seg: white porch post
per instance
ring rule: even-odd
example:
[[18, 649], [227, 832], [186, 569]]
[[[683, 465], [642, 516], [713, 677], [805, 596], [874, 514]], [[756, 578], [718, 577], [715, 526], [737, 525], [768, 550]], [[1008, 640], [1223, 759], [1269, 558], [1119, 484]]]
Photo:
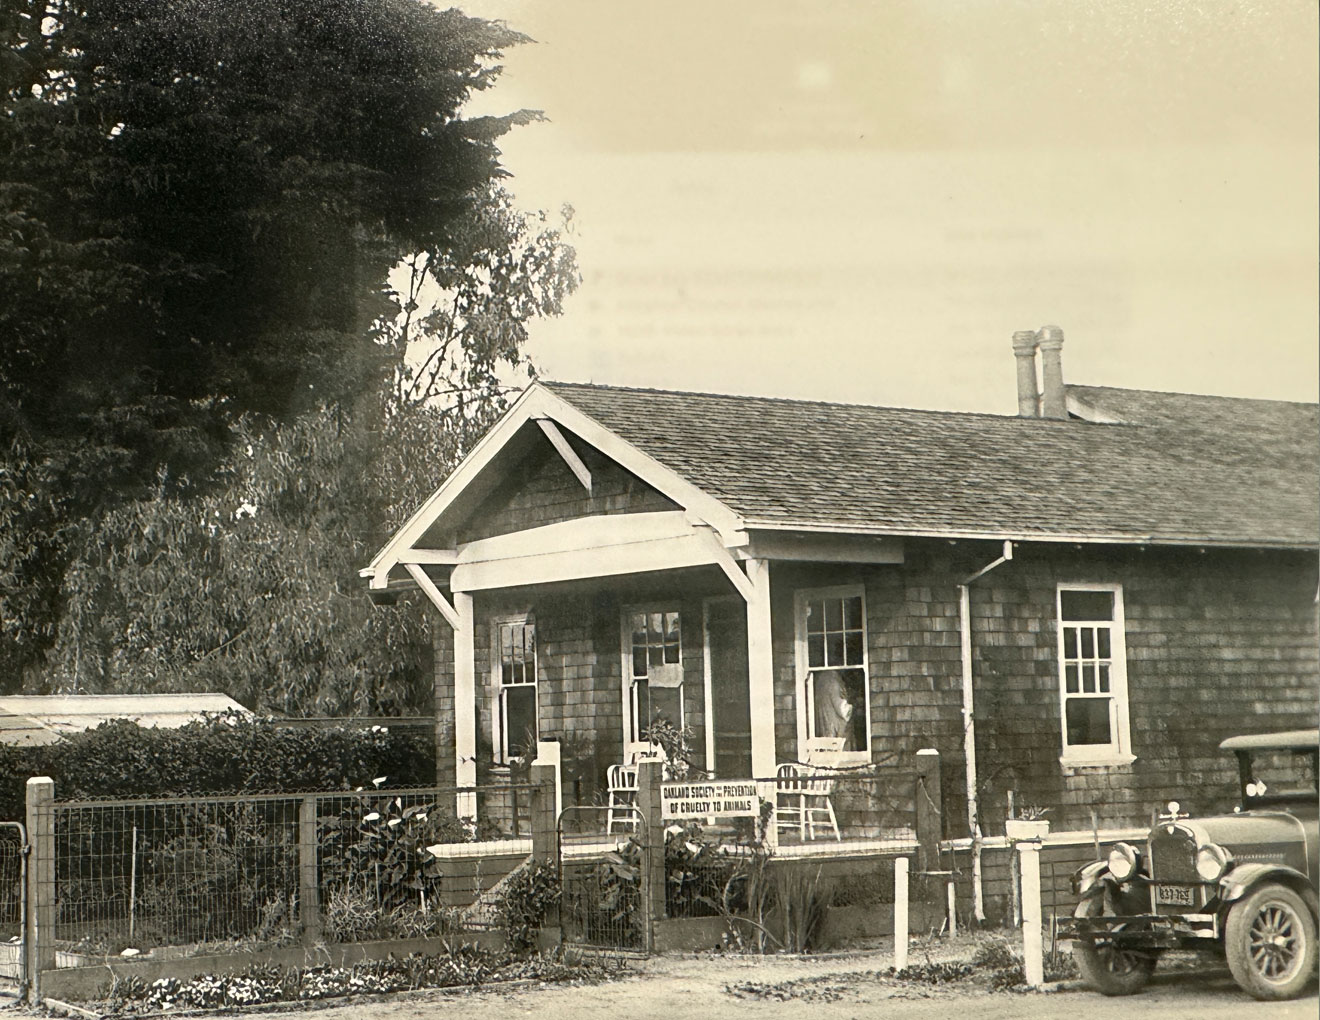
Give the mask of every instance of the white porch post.
[[476, 819], [477, 799], [474, 790], [477, 780], [475, 686], [475, 654], [473, 597], [465, 592], [453, 592], [453, 604], [458, 620], [454, 630], [454, 711], [456, 784], [461, 790], [456, 797], [456, 817]]
[[[769, 561], [750, 557], [744, 562], [751, 589], [747, 604], [748, 676], [752, 777], [763, 781], [759, 796], [773, 805], [775, 800], [773, 777], [776, 769], [772, 641]], [[766, 839], [772, 846], [777, 841], [778, 825], [772, 813], [767, 826]]]

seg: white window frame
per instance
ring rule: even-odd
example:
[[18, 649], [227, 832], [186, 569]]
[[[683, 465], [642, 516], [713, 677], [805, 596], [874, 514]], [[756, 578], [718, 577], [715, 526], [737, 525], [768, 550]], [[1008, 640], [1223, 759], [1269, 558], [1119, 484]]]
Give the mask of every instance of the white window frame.
[[[797, 712], [797, 732], [799, 755], [804, 761], [813, 759], [841, 765], [870, 763], [873, 740], [870, 697], [869, 642], [865, 590], [861, 583], [799, 590], [795, 591], [794, 610], [796, 676], [795, 696]], [[861, 669], [863, 674], [865, 749], [854, 751], [826, 752], [815, 746], [810, 734], [809, 714], [812, 710], [813, 691], [808, 653], [806, 607], [810, 601], [861, 597], [862, 647], [862, 664], [842, 667], [848, 669]]]
[[[539, 699], [539, 636], [536, 632], [536, 622], [533, 614], [520, 614], [491, 619], [491, 633], [492, 747], [496, 763], [508, 764], [511, 759], [505, 727], [504, 693], [506, 687], [533, 687], [534, 714], [539, 740], [541, 717]], [[533, 678], [531, 682], [505, 685], [503, 675], [503, 654], [502, 633], [504, 627], [528, 627], [534, 628], [531, 670]]]
[[[624, 605], [620, 617], [622, 678], [622, 704], [624, 757], [626, 762], [640, 755], [650, 756], [661, 753], [659, 746], [641, 739], [641, 732], [647, 725], [638, 718], [637, 687], [633, 673], [632, 636], [633, 632], [632, 618], [638, 614], [673, 613], [679, 616], [679, 670], [683, 670], [684, 662], [683, 657], [687, 636], [685, 632], [691, 624], [678, 604], [672, 601]], [[685, 682], [678, 689], [679, 699], [680, 729], [686, 725]]]
[[[1115, 583], [1083, 583], [1059, 582], [1056, 587], [1057, 686], [1059, 695], [1061, 764], [1067, 766], [1105, 766], [1126, 764], [1136, 759], [1131, 750], [1123, 585]], [[1065, 626], [1108, 626], [1110, 635], [1110, 688], [1109, 692], [1111, 741], [1108, 745], [1069, 745], [1067, 733], [1067, 701], [1073, 697], [1088, 697], [1084, 692], [1069, 695], [1066, 681]], [[1113, 619], [1096, 621], [1064, 621], [1062, 611], [1062, 596], [1065, 591], [1109, 592], [1113, 597]], [[1097, 692], [1089, 697], [1098, 698], [1106, 696]]]

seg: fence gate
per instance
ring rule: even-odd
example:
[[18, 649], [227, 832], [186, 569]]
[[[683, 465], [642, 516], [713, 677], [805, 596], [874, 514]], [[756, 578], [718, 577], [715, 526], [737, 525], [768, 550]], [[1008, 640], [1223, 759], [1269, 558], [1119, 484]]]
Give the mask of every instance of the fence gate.
[[26, 944], [25, 937], [27, 842], [24, 826], [17, 822], [0, 822], [0, 986], [22, 989], [26, 984]]
[[652, 945], [649, 909], [646, 900], [648, 862], [642, 848], [646, 842], [646, 821], [635, 807], [573, 806], [564, 808], [558, 819], [559, 872], [561, 887], [560, 922], [565, 943], [608, 950], [648, 952]]

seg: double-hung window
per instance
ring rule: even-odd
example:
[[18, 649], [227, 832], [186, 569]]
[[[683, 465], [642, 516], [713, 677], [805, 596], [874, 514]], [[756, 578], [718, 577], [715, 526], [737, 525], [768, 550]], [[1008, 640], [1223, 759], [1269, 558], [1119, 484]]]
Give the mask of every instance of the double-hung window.
[[796, 596], [796, 622], [799, 687], [799, 735], [804, 757], [823, 753], [869, 760], [870, 743], [869, 702], [864, 596], [860, 586], [802, 591]]
[[536, 635], [534, 622], [525, 619], [497, 623], [495, 627], [498, 694], [496, 714], [496, 733], [499, 761], [506, 762], [515, 757], [524, 757], [535, 751], [535, 742], [538, 738]]
[[1062, 743], [1062, 761], [1066, 764], [1111, 764], [1131, 759], [1128, 715], [1122, 589], [1117, 585], [1059, 585], [1057, 597]]
[[629, 739], [633, 742], [641, 742], [646, 729], [658, 719], [664, 719], [680, 730], [684, 727], [684, 716], [681, 621], [679, 612], [671, 610], [630, 611], [625, 618], [626, 647], [629, 653]]

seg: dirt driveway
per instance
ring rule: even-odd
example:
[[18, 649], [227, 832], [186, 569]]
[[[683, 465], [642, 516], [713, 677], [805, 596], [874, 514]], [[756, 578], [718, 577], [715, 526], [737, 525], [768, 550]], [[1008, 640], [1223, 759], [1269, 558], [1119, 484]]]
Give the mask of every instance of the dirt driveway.
[[[1314, 985], [1308, 997], [1286, 1004], [1257, 1003], [1238, 990], [1224, 968], [1159, 974], [1145, 993], [1128, 999], [1108, 999], [1078, 988], [1042, 993], [992, 992], [965, 981], [941, 985], [906, 983], [882, 976], [893, 960], [887, 951], [844, 956], [799, 958], [734, 956], [665, 957], [631, 963], [622, 978], [595, 985], [530, 987], [457, 993], [421, 992], [386, 1000], [360, 1001], [316, 1011], [316, 1020], [407, 1020], [447, 1015], [472, 1020], [506, 1020], [519, 1016], [565, 1020], [785, 1020], [848, 1020], [880, 1016], [932, 1020], [947, 1020], [952, 1017], [1043, 1020], [1072, 1015], [1087, 1020], [1130, 1020], [1134, 1017], [1189, 1018], [1314, 1018], [1318, 1015]], [[951, 947], [935, 947], [930, 959], [949, 959]], [[913, 964], [927, 957], [914, 952]]]

